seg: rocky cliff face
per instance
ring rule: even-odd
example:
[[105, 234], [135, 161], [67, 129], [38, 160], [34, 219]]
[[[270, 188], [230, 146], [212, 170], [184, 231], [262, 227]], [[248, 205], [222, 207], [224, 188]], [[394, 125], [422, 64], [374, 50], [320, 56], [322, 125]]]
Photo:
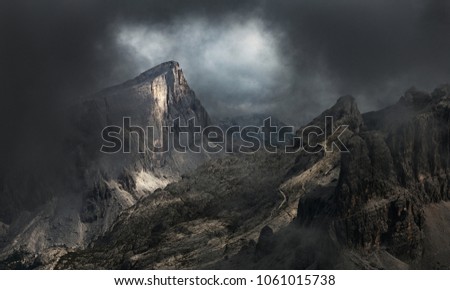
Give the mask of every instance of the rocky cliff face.
[[[37, 190], [35, 197], [38, 201], [30, 207], [24, 207], [7, 198], [2, 213], [10, 207], [13, 215], [9, 214], [3, 220], [6, 224], [1, 223], [0, 240], [4, 246], [2, 257], [14, 251], [29, 253], [40, 252], [50, 247], [82, 247], [107, 230], [120, 213], [134, 204], [142, 197], [179, 179], [182, 174], [195, 168], [210, 157], [205, 154], [183, 154], [170, 150], [164, 153], [138, 153], [137, 149], [144, 141], [131, 134], [132, 140], [124, 139], [124, 143], [130, 141], [131, 145], [131, 153], [103, 154], [99, 152], [102, 144], [101, 134], [103, 127], [115, 125], [123, 128], [123, 117], [130, 117], [132, 126], [154, 127], [154, 144], [160, 147], [163, 140], [162, 127], [173, 125], [173, 120], [179, 118], [182, 125], [187, 124], [189, 119], [194, 118], [196, 123], [204, 127], [210, 123], [208, 115], [190, 88], [178, 63], [171, 61], [150, 69], [134, 79], [82, 99], [81, 103], [74, 105], [69, 113], [76, 121], [65, 148], [71, 162], [67, 164], [70, 182], [63, 187], [56, 188], [54, 194], [47, 199], [39, 199], [39, 190], [48, 190], [53, 188], [37, 181], [23, 190]], [[2, 198], [18, 196], [19, 187], [9, 186], [5, 188], [12, 193], [2, 192]]]
[[[84, 114], [80, 117], [79, 126], [85, 130], [85, 147], [88, 148], [94, 144], [96, 149], [94, 153], [101, 159], [100, 165], [94, 166], [96, 170], [100, 166], [102, 171], [112, 175], [122, 174], [122, 167], [127, 167], [130, 163], [146, 171], [150, 170], [161, 175], [176, 175], [194, 168], [208, 157], [203, 154], [181, 154], [173, 150], [163, 153], [155, 153], [149, 150], [144, 154], [137, 154], [139, 149], [144, 149], [144, 140], [137, 137], [136, 130], [132, 134], [124, 128], [123, 150], [129, 148], [130, 154], [115, 154], [111, 156], [100, 154], [98, 149], [103, 141], [97, 137], [100, 131], [107, 126], [113, 126], [124, 127], [124, 118], [129, 117], [131, 127], [139, 127], [145, 129], [149, 126], [153, 128], [153, 136], [147, 136], [150, 140], [148, 146], [162, 146], [163, 140], [163, 126], [173, 126], [175, 119], [179, 118], [181, 125], [186, 125], [189, 119], [195, 119], [195, 124], [205, 128], [210, 122], [210, 118], [188, 85], [182, 71], [177, 62], [171, 61], [153, 68], [143, 73], [136, 78], [114, 87], [107, 89], [87, 98], [84, 102]], [[122, 166], [110, 166], [119, 160]], [[92, 130], [94, 125], [98, 130]]]
[[[265, 255], [260, 262], [251, 264], [250, 267], [262, 268], [272, 265], [306, 268], [361, 268], [366, 269], [381, 268], [396, 269], [419, 268], [450, 268], [450, 247], [436, 227], [448, 228], [450, 221], [447, 215], [449, 192], [448, 184], [449, 140], [449, 114], [450, 98], [448, 86], [442, 86], [430, 94], [411, 89], [407, 91], [397, 104], [380, 111], [359, 115], [351, 99], [323, 114], [340, 115], [339, 111], [343, 112], [345, 122], [350, 125], [351, 131], [345, 137], [350, 153], [342, 153], [335, 161], [335, 179], [315, 188], [306, 188], [300, 199], [295, 226], [288, 230], [280, 231], [273, 239], [277, 243], [269, 254]], [[276, 264], [277, 256], [287, 256], [288, 252], [295, 253], [294, 258], [289, 258], [281, 264]], [[294, 185], [304, 173], [300, 171], [300, 175], [291, 179]], [[330, 157], [325, 156], [314, 165], [319, 165]], [[297, 167], [301, 168], [306, 161], [302, 161]], [[290, 250], [285, 250], [286, 246], [293, 245]], [[313, 175], [319, 178], [320, 172]]]
[[362, 249], [383, 249], [399, 259], [413, 266], [421, 267], [424, 253], [428, 251], [425, 244], [436, 237], [427, 234], [424, 211], [430, 203], [441, 203], [449, 200], [449, 163], [450, 157], [449, 144], [450, 132], [449, 115], [450, 103], [448, 86], [444, 86], [429, 94], [410, 89], [397, 104], [384, 110], [363, 115], [366, 126], [362, 133], [350, 140], [351, 154], [342, 157], [341, 173], [334, 200], [336, 213], [340, 220], [333, 223], [342, 234], [341, 238], [351, 245]]
[[[136, 78], [114, 87], [102, 91], [86, 99], [83, 104], [87, 110], [85, 116], [80, 119], [79, 123], [81, 127], [88, 127], [87, 134], [82, 136], [82, 143], [86, 149], [77, 157], [81, 168], [83, 180], [88, 180], [93, 186], [84, 197], [81, 214], [81, 221], [96, 227], [94, 233], [102, 233], [109, 228], [120, 212], [134, 204], [137, 200], [159, 188], [163, 188], [168, 184], [179, 179], [182, 174], [194, 169], [210, 158], [206, 153], [181, 153], [173, 149], [170, 144], [168, 152], [158, 153], [146, 150], [142, 136], [138, 138], [136, 133], [130, 133], [124, 126], [123, 117], [130, 117], [132, 127], [137, 126], [146, 130], [148, 126], [153, 128], [153, 136], [147, 135], [148, 140], [147, 146], [163, 147], [164, 137], [163, 128], [174, 125], [174, 119], [179, 119], [181, 125], [186, 125], [190, 119], [194, 119], [196, 124], [204, 128], [210, 123], [209, 116], [196, 97], [194, 92], [190, 88], [178, 63], [171, 60], [143, 73]], [[98, 149], [101, 145], [98, 134], [104, 127], [112, 125], [122, 127], [124, 135], [123, 146], [130, 143], [130, 153], [106, 154], [100, 153]], [[90, 158], [92, 144], [96, 144], [93, 162]], [[172, 144], [176, 142], [185, 145], [187, 140], [169, 140]], [[146, 153], [138, 153], [142, 148]], [[97, 120], [93, 126], [92, 120]]]

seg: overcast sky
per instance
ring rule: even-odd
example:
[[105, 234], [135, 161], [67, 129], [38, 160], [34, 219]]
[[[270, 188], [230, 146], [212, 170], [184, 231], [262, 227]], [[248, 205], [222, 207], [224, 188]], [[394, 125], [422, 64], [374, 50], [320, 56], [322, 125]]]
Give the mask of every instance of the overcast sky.
[[430, 90], [440, 84], [450, 82], [450, 2], [445, 0], [347, 0], [333, 1], [317, 0], [275, 1], [232, 0], [222, 1], [198, 0], [153, 1], [43, 0], [0, 1], [0, 72], [1, 92], [0, 121], [2, 133], [2, 161], [12, 157], [11, 150], [31, 140], [51, 139], [65, 117], [61, 107], [78, 97], [127, 80], [163, 61], [172, 60], [179, 61], [191, 86], [212, 116], [220, 117], [252, 113], [272, 113], [289, 123], [299, 124], [304, 123], [332, 105], [340, 95], [351, 94], [355, 96], [362, 111], [377, 109], [395, 102], [405, 90], [414, 85], [419, 89]]

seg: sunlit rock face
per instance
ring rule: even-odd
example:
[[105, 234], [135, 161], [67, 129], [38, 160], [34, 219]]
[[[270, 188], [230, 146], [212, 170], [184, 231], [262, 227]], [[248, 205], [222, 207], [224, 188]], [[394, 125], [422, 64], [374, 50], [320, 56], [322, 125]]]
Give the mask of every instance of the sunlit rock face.
[[[71, 183], [53, 193], [31, 207], [24, 209], [17, 205], [17, 214], [9, 218], [7, 223], [0, 223], [0, 246], [5, 245], [3, 252], [8, 253], [19, 248], [31, 252], [40, 252], [53, 246], [76, 247], [85, 245], [108, 229], [120, 213], [134, 204], [141, 198], [166, 185], [179, 179], [182, 174], [195, 168], [210, 157], [205, 154], [178, 153], [169, 148], [168, 152], [162, 153], [145, 152], [140, 154], [137, 149], [146, 141], [132, 133], [128, 141], [128, 132], [123, 131], [124, 141], [130, 142], [130, 153], [104, 154], [100, 152], [102, 141], [101, 131], [107, 126], [115, 125], [123, 128], [123, 117], [129, 117], [133, 126], [154, 128], [153, 145], [158, 147], [162, 145], [163, 139], [162, 126], [173, 126], [173, 120], [179, 118], [181, 124], [186, 124], [189, 119], [194, 118], [197, 125], [205, 127], [210, 123], [209, 116], [189, 86], [178, 63], [173, 60], [161, 64], [122, 84], [108, 88], [89, 96], [82, 98], [81, 102], [73, 106], [67, 116], [75, 120], [74, 131], [70, 135], [66, 151], [71, 161], [67, 166], [72, 174]], [[11, 197], [17, 196], [18, 187], [8, 186]], [[52, 188], [46, 185], [38, 186], [39, 180], [26, 188]], [[9, 207], [16, 206], [12, 202]]]
[[[138, 153], [139, 146], [143, 146], [144, 141], [149, 145], [160, 147], [164, 145], [163, 126], [169, 127], [173, 125], [175, 119], [179, 119], [182, 125], [187, 124], [189, 119], [194, 119], [197, 125], [204, 127], [210, 124], [209, 116], [189, 86], [182, 70], [177, 62], [170, 61], [161, 64], [122, 84], [102, 91], [87, 98], [84, 103], [84, 107], [88, 108], [89, 116], [88, 122], [95, 120], [93, 126], [94, 130], [89, 130], [86, 146], [88, 154], [91, 144], [98, 140], [98, 135], [104, 127], [114, 125], [122, 127], [124, 135], [123, 143], [130, 141], [130, 153], [104, 154], [95, 152], [95, 165], [88, 158], [82, 157], [80, 162], [86, 164], [86, 168], [84, 180], [90, 180], [92, 176], [96, 176], [92, 182], [100, 189], [100, 194], [90, 192], [84, 197], [82, 216], [92, 224], [98, 224], [102, 233], [112, 222], [110, 216], [116, 217], [119, 212], [133, 204], [139, 199], [159, 188], [163, 188], [171, 182], [178, 180], [182, 174], [197, 167], [210, 157], [204, 153], [181, 153], [169, 147], [167, 152], [157, 153], [147, 150], [143, 153]], [[131, 121], [131, 126], [138, 126], [144, 129], [148, 127], [153, 127], [153, 136], [146, 135], [147, 140], [138, 139], [137, 134], [129, 134], [123, 126], [123, 117], [129, 117]], [[118, 200], [119, 208], [116, 203], [109, 205], [111, 199]], [[127, 136], [131, 136], [131, 140], [127, 140]], [[104, 218], [108, 219], [105, 226]], [[85, 120], [79, 120], [82, 125]], [[109, 212], [114, 208], [113, 214]]]

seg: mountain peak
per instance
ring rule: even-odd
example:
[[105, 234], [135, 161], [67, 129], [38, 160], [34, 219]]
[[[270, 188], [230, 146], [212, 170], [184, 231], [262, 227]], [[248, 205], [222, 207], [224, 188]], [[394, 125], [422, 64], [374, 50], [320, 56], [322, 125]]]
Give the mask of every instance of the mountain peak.
[[181, 71], [179, 63], [175, 61], [171, 60], [160, 64], [142, 73], [139, 77], [149, 78], [153, 78], [167, 73], [170, 72], [174, 72]]
[[422, 91], [419, 90], [414, 87], [412, 87], [406, 91], [403, 97], [400, 98], [400, 103], [409, 104], [415, 105], [420, 107], [421, 108], [426, 105], [429, 104], [432, 99], [431, 95], [429, 93]]
[[351, 105], [356, 104], [356, 101], [354, 97], [350, 95], [345, 95], [340, 97], [339, 97], [336, 103], [336, 105], [341, 104], [349, 104]]

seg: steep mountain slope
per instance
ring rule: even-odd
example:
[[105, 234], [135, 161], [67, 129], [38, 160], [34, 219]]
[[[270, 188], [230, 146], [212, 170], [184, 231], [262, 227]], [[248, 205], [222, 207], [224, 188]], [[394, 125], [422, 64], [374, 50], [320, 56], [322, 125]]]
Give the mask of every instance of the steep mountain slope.
[[[148, 151], [143, 154], [137, 152], [138, 146], [144, 142], [143, 138], [136, 139], [137, 134], [124, 133], [123, 144], [131, 142], [130, 153], [104, 154], [99, 152], [102, 145], [101, 131], [107, 126], [115, 125], [123, 128], [123, 117], [130, 117], [132, 126], [154, 127], [154, 146], [161, 146], [163, 141], [162, 126], [171, 126], [176, 118], [180, 119], [181, 125], [187, 124], [189, 119], [194, 118], [196, 123], [204, 127], [210, 123], [208, 115], [190, 88], [178, 63], [171, 61], [148, 70], [134, 79], [82, 99], [81, 103], [74, 105], [68, 115], [76, 120], [65, 145], [68, 158], [65, 184], [55, 188], [52, 184], [42, 184], [25, 176], [14, 176], [18, 180], [30, 180], [28, 186], [10, 186], [12, 182], [2, 183], [9, 192], [2, 192], [2, 211], [14, 206], [13, 214], [2, 220], [0, 234], [0, 242], [5, 246], [1, 252], [3, 257], [17, 251], [35, 253], [55, 246], [82, 247], [108, 229], [120, 212], [131, 206], [142, 197], [180, 178], [181, 174], [193, 169], [210, 158], [207, 154], [183, 154], [172, 150], [162, 153], [155, 153]], [[20, 204], [20, 191], [28, 191], [28, 195], [33, 196], [30, 191], [36, 191], [36, 201], [33, 206], [23, 208]], [[43, 198], [39, 199], [39, 191], [55, 190], [48, 200]]]
[[364, 114], [358, 133], [346, 140], [350, 153], [340, 155], [339, 178], [336, 184], [329, 184], [315, 191], [307, 190], [299, 203], [296, 222], [288, 228], [270, 237], [270, 246], [262, 257], [257, 258], [258, 245], [251, 251], [239, 254], [225, 263], [225, 267], [268, 268], [347, 268], [368, 269], [379, 268], [396, 269], [419, 268], [450, 268], [449, 247], [445, 229], [450, 226], [448, 215], [449, 143], [450, 91], [448, 86], [443, 86], [429, 94], [412, 89], [395, 105], [380, 111]]

